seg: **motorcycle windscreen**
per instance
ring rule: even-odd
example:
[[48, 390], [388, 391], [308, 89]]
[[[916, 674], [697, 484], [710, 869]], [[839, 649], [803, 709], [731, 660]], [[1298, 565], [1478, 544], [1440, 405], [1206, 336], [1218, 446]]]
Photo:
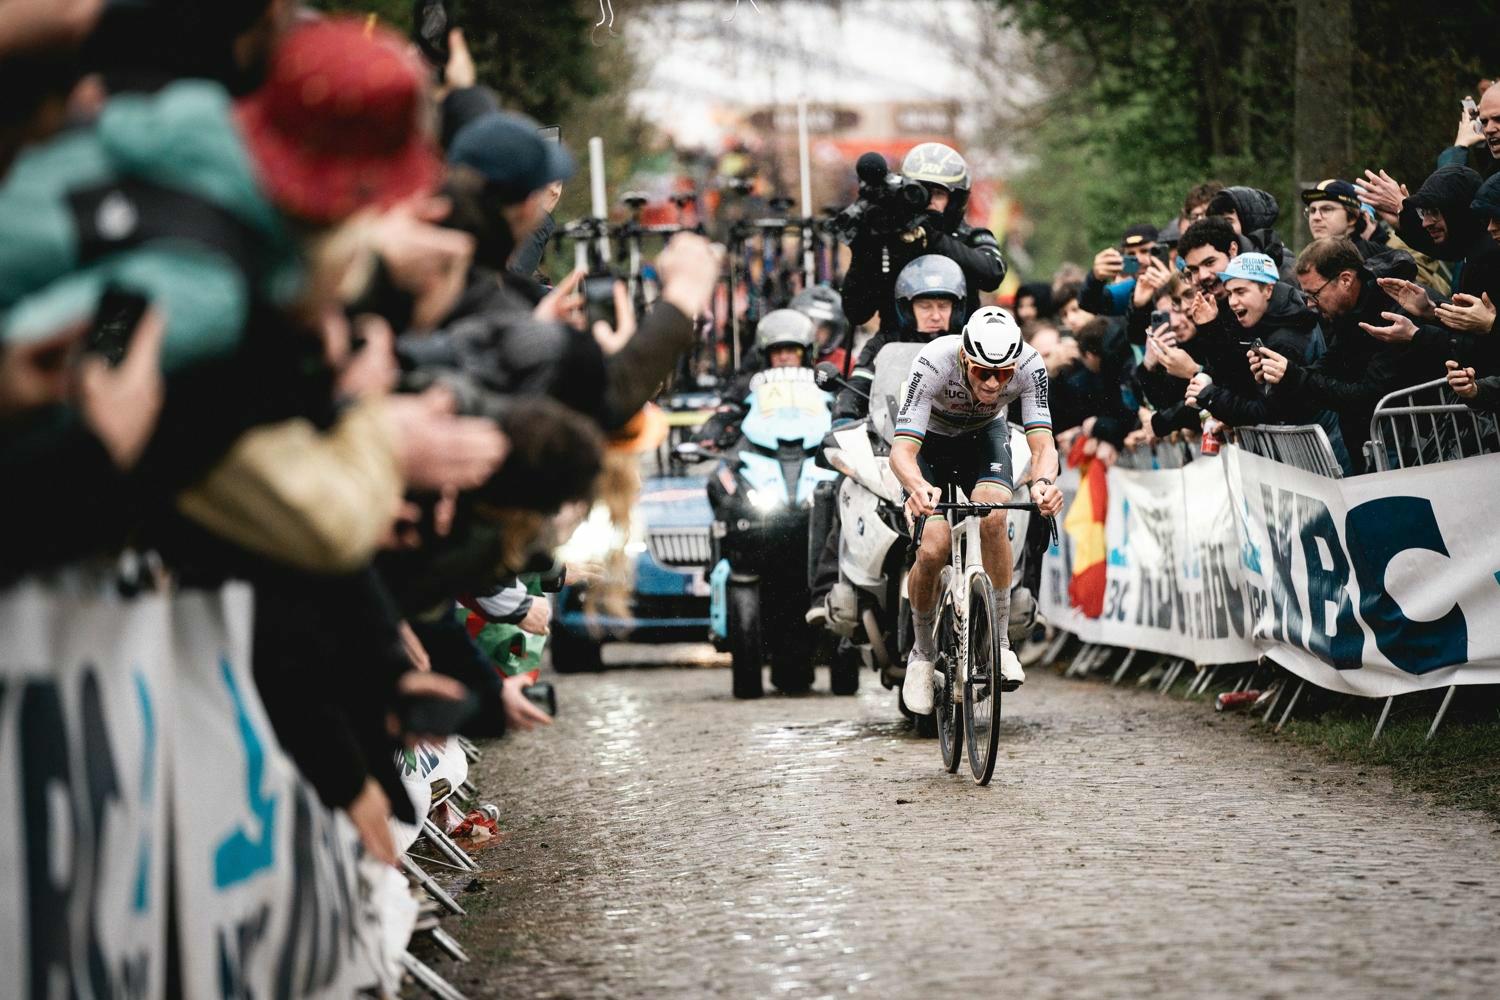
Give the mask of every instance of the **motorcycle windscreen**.
[[900, 398], [904, 393], [910, 377], [913, 361], [925, 344], [917, 343], [892, 343], [884, 346], [876, 357], [873, 379], [870, 388], [869, 414], [874, 432], [888, 444], [893, 443], [896, 417]]
[[781, 441], [800, 442], [805, 449], [817, 448], [831, 426], [831, 396], [817, 387], [810, 370], [803, 368], [769, 369], [757, 375], [751, 382], [750, 410], [741, 425], [743, 436], [756, 446], [772, 451], [777, 449]]

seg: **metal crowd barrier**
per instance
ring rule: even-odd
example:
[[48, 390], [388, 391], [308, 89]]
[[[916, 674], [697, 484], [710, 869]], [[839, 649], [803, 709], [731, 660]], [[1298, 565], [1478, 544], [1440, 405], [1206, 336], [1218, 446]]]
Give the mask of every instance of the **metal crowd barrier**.
[[1371, 469], [1381, 471], [1418, 466], [1500, 452], [1500, 431], [1494, 415], [1472, 411], [1453, 394], [1445, 378], [1435, 380], [1387, 394], [1376, 407], [1371, 420], [1371, 438], [1365, 449]]
[[1331, 478], [1342, 478], [1342, 471], [1333, 451], [1325, 429], [1320, 425], [1285, 426], [1256, 425], [1237, 427], [1232, 432], [1237, 445], [1253, 454]]
[[[1474, 412], [1453, 394], [1445, 379], [1437, 379], [1388, 394], [1377, 405], [1372, 415], [1371, 438], [1365, 448], [1370, 467], [1377, 472], [1500, 453], [1500, 426], [1494, 414]], [[1331, 478], [1341, 478], [1342, 472], [1324, 427], [1317, 425], [1287, 427], [1260, 425], [1234, 428], [1230, 433], [1236, 445], [1253, 454]], [[1122, 451], [1118, 464], [1125, 468], [1145, 470], [1182, 467], [1199, 453], [1196, 445], [1160, 442]], [[1244, 672], [1231, 694], [1246, 692], [1256, 695], [1254, 709], [1268, 701], [1264, 719], [1268, 724], [1291, 680], [1274, 680], [1265, 691], [1249, 692], [1259, 671], [1269, 665], [1275, 678], [1275, 664], [1264, 657]], [[1114, 651], [1110, 646], [1083, 644], [1066, 676], [1085, 676], [1107, 662]], [[1169, 691], [1189, 662], [1180, 658], [1148, 655], [1160, 675], [1157, 691]], [[1187, 695], [1207, 693], [1221, 668], [1199, 669], [1199, 675], [1188, 688]], [[1450, 686], [1428, 731], [1428, 742], [1435, 736], [1457, 689]], [[1052, 663], [1069, 639], [1068, 634], [1061, 631], [1041, 656], [1041, 663]], [[1306, 683], [1300, 679], [1274, 730], [1278, 733], [1289, 718]], [[1395, 696], [1386, 699], [1370, 741], [1373, 746], [1384, 728]], [[1117, 685], [1137, 658], [1137, 650], [1128, 650], [1111, 680]], [[1137, 684], [1154, 678], [1149, 671]]]

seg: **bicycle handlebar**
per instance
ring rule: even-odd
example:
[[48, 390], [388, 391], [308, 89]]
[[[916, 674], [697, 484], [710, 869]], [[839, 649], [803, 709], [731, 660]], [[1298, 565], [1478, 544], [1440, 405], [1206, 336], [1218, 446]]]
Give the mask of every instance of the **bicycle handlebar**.
[[[1039, 505], [1033, 502], [978, 503], [969, 502], [939, 502], [932, 505], [936, 511], [958, 511], [987, 513], [994, 510], [1026, 510], [1035, 514], [1040, 514]], [[913, 547], [919, 547], [927, 518], [932, 515], [927, 515], [917, 520], [913, 534], [912, 543]], [[1049, 526], [1051, 544], [1056, 545], [1059, 537], [1055, 517], [1046, 516]]]

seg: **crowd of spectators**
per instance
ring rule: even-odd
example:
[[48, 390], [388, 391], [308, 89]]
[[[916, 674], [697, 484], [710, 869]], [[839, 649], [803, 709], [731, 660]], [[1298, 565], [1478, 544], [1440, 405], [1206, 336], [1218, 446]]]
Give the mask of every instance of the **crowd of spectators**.
[[1250, 425], [1322, 425], [1345, 475], [1372, 469], [1366, 450], [1375, 406], [1390, 392], [1445, 377], [1454, 393], [1475, 409], [1495, 410], [1500, 372], [1495, 303], [1500, 297], [1500, 87], [1484, 87], [1476, 112], [1463, 112], [1454, 146], [1440, 152], [1433, 172], [1412, 189], [1378, 167], [1322, 181], [1300, 192], [1307, 237], [1297, 253], [1291, 250], [1292, 224], [1270, 192], [1208, 180], [1188, 190], [1179, 215], [1162, 226], [1139, 220], [1123, 226], [1120, 242], [1099, 251], [1080, 281], [1067, 264], [1052, 282], [1021, 285], [1013, 305], [1029, 341], [1046, 357], [1052, 377], [1052, 411], [1061, 442], [1112, 463], [1123, 448], [1211, 428]]
[[586, 323], [577, 272], [547, 291], [531, 278], [541, 241], [536, 234], [575, 167], [571, 155], [483, 87], [457, 31], [442, 65], [426, 64], [411, 42], [364, 18], [320, 17], [287, 0], [2, 0], [0, 21], [0, 460], [3, 585], [114, 560], [123, 549], [158, 552], [165, 586], [212, 588], [235, 579], [255, 588], [253, 675], [279, 740], [329, 808], [348, 811], [369, 854], [396, 864], [389, 819], [417, 820], [394, 763], [403, 745], [449, 735], [492, 736], [549, 723], [515, 668], [516, 643], [482, 640], [493, 625], [545, 635], [549, 602], [539, 592], [593, 567], [559, 565], [553, 555], [597, 498], [628, 512], [636, 455], [663, 423], [647, 405], [692, 341], [720, 272], [720, 251], [695, 234], [677, 235], [656, 260], [661, 299], [638, 321], [618, 288], [618, 327]]

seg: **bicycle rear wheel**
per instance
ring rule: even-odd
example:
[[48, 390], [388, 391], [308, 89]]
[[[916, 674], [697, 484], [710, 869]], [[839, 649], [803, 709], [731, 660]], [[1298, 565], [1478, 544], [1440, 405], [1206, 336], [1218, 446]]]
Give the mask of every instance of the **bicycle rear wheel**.
[[961, 761], [964, 735], [961, 700], [958, 689], [960, 643], [954, 628], [954, 617], [951, 597], [946, 593], [946, 574], [944, 591], [937, 622], [935, 639], [939, 654], [936, 673], [935, 714], [942, 760], [948, 773], [956, 773]]
[[970, 768], [976, 785], [987, 785], [992, 777], [997, 755], [1001, 702], [999, 675], [1002, 635], [1007, 623], [1000, 621], [991, 583], [987, 575], [981, 572], [972, 577], [969, 594], [967, 670], [964, 682], [963, 715], [968, 744]]

